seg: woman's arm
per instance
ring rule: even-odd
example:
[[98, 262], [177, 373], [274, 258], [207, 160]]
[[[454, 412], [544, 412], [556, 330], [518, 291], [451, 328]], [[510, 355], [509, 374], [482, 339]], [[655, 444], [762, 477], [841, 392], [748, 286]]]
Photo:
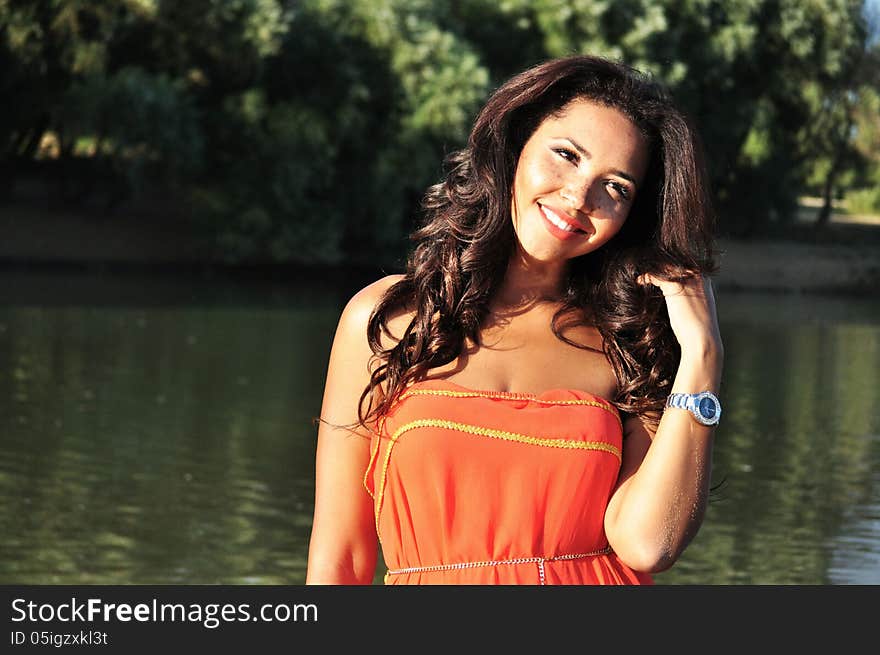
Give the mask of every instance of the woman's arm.
[[[704, 517], [710, 482], [714, 427], [699, 424], [687, 410], [666, 409], [654, 434], [635, 416], [625, 424], [623, 461], [617, 485], [606, 509], [605, 528], [610, 545], [622, 560], [636, 570], [651, 572], [663, 571], [674, 563], [697, 532]], [[702, 277], [693, 278], [681, 285], [649, 276], [645, 281], [661, 288], [664, 294], [673, 331], [681, 347], [681, 360], [670, 392], [695, 393], [703, 391], [718, 393], [723, 365], [723, 348], [717, 322], [714, 297], [710, 280]]]
[[378, 552], [378, 544], [373, 515], [373, 503], [362, 482], [370, 457], [370, 433], [357, 425], [359, 400], [369, 381], [368, 366], [372, 353], [367, 340], [367, 325], [370, 314], [383, 293], [400, 276], [388, 276], [364, 288], [349, 301], [341, 315], [332, 346], [325, 385], [318, 435], [315, 475], [315, 508], [309, 548], [306, 584], [371, 584], [374, 577]]

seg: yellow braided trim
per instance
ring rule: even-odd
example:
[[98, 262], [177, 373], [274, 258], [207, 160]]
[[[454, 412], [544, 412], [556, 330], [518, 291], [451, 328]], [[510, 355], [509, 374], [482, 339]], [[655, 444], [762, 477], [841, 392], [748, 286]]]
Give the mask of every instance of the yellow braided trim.
[[616, 446], [600, 441], [582, 441], [533, 437], [526, 435], [439, 419], [420, 419], [403, 425], [396, 430], [390, 438], [384, 458], [380, 483], [375, 504], [375, 516], [377, 535], [379, 527], [379, 516], [384, 496], [387, 472], [393, 446], [403, 434], [414, 429], [425, 427], [436, 427], [509, 441], [554, 448], [582, 450], [591, 450], [607, 452], [613, 454], [619, 461], [622, 459], [620, 450]]
[[422, 427], [436, 427], [504, 440], [554, 448], [593, 450], [600, 450], [614, 454], [617, 458], [621, 458], [620, 450], [616, 446], [600, 441], [585, 441], [534, 437], [522, 434], [466, 424], [440, 419], [419, 419], [406, 424], [397, 429], [392, 437], [392, 441], [406, 431]]
[[373, 466], [380, 447], [382, 436], [385, 431], [385, 425], [387, 421], [387, 415], [383, 415], [379, 421], [378, 430], [376, 434], [376, 444], [375, 448], [371, 448], [371, 455], [363, 479], [363, 485], [368, 494], [375, 500], [375, 496], [368, 486], [368, 479], [373, 471]]
[[403, 392], [398, 398], [398, 402], [410, 396], [421, 395], [428, 395], [465, 398], [474, 397], [497, 399], [512, 399], [551, 405], [569, 405], [592, 406], [606, 410], [613, 415], [622, 426], [621, 418], [616, 408], [606, 402], [576, 399], [561, 400], [543, 399], [531, 394], [521, 394], [510, 392], [459, 391], [426, 389], [416, 389]]
[[373, 465], [380, 447], [381, 435], [376, 438], [376, 446], [372, 450], [369, 462], [363, 478], [363, 485], [369, 495], [375, 500], [375, 496], [368, 486], [368, 479], [373, 471]]

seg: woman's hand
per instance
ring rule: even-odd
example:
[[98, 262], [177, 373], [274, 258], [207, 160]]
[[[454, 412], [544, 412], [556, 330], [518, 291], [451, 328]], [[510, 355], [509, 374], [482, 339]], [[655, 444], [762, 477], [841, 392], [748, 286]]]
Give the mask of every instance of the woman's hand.
[[664, 296], [672, 330], [681, 348], [683, 358], [689, 355], [703, 356], [707, 354], [722, 355], [723, 349], [717, 318], [714, 294], [711, 281], [707, 276], [694, 275], [687, 278], [681, 283], [650, 274], [644, 274], [639, 277], [638, 282], [645, 285], [651, 284], [659, 288]]
[[[674, 410], [664, 412], [656, 428], [649, 427], [641, 416], [632, 416], [626, 422], [623, 455], [618, 482], [606, 509], [605, 528], [609, 543], [621, 559], [637, 570], [656, 572], [665, 570], [676, 561], [697, 532], [705, 514], [710, 481], [714, 427], [700, 424], [686, 411]], [[639, 277], [638, 283], [656, 286], [663, 293], [672, 329], [681, 347], [681, 359], [670, 389], [671, 393], [719, 392], [723, 365], [723, 352], [711, 282], [706, 276], [692, 275], [677, 282], [658, 275], [645, 274]]]

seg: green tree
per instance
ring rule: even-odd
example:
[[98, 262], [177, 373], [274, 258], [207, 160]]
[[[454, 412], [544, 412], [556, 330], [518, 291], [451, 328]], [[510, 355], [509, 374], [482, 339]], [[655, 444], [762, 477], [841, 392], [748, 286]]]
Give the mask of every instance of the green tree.
[[867, 26], [861, 24], [862, 29], [843, 51], [841, 58], [841, 74], [817, 78], [804, 85], [803, 94], [811, 106], [811, 121], [803, 130], [802, 140], [806, 157], [807, 183], [817, 188], [824, 201], [815, 221], [819, 227], [826, 224], [831, 217], [833, 200], [842, 196], [845, 188], [864, 180], [873, 160], [880, 156], [876, 125], [880, 116], [874, 101], [880, 88], [880, 48], [869, 46]]
[[[627, 62], [669, 84], [704, 136], [714, 191], [726, 234], [757, 234], [793, 215], [798, 195], [821, 179], [829, 189], [876, 181], [877, 55], [865, 58], [866, 29], [863, 0], [123, 0], [104, 4], [84, 0], [0, 0], [0, 178], [8, 187], [16, 175], [33, 167], [40, 143], [52, 133], [61, 147], [54, 175], [67, 176], [69, 189], [90, 192], [89, 180], [104, 177], [127, 192], [152, 181], [176, 188], [227, 261], [388, 264], [400, 259], [426, 187], [440, 178], [443, 156], [463, 145], [474, 116], [493, 86], [539, 60], [578, 52], [601, 54]], [[70, 187], [70, 171], [81, 169], [84, 182]]]
[[337, 263], [360, 248], [367, 258], [371, 240], [367, 238], [375, 223], [374, 205], [381, 190], [376, 186], [376, 162], [386, 147], [389, 129], [396, 122], [396, 81], [389, 73], [385, 57], [360, 39], [330, 28], [322, 15], [302, 7], [289, 22], [279, 52], [265, 59], [260, 77], [248, 88], [225, 97], [221, 105], [210, 110], [209, 146], [215, 165], [199, 180], [193, 200], [209, 232], [217, 234], [221, 255], [229, 261], [262, 260]]
[[865, 39], [861, 0], [817, 0], [807, 3], [797, 0], [629, 0], [618, 2], [598, 2], [594, 0], [511, 0], [503, 5], [524, 16], [542, 34], [545, 52], [549, 57], [584, 51], [619, 59], [653, 74], [668, 84], [694, 119], [704, 137], [713, 183], [726, 232], [743, 235], [759, 233], [765, 221], [791, 219], [798, 195], [805, 185], [804, 163], [813, 156], [806, 133], [817, 112], [807, 89], [814, 83], [825, 94], [848, 78], [852, 60]]
[[[142, 55], [122, 62], [117, 54], [138, 35], [144, 34], [155, 21], [159, 4], [150, 0], [127, 0], [117, 3], [97, 3], [80, 0], [8, 0], [0, 4], [0, 62], [5, 63], [0, 88], [6, 98], [15, 99], [0, 106], [0, 160], [10, 187], [16, 176], [33, 168], [44, 136], [53, 134], [58, 144], [57, 158], [38, 162], [60, 181], [65, 201], [85, 196], [103, 176], [110, 177], [111, 198], [138, 187], [151, 163], [155, 172], [163, 173], [166, 182], [196, 165], [200, 156], [201, 135], [185, 86], [162, 70], [151, 72], [143, 65], [151, 60], [143, 45], [132, 50]], [[77, 151], [84, 139], [93, 145], [87, 158]]]

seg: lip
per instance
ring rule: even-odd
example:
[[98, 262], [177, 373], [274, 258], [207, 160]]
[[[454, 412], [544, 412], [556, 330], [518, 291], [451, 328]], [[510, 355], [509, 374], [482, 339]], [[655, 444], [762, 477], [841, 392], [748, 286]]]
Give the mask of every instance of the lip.
[[[581, 225], [568, 214], [552, 207], [538, 203], [542, 215], [544, 226], [552, 235], [561, 240], [567, 240], [577, 236], [586, 236], [586, 232]], [[577, 232], [562, 230], [551, 222], [548, 218], [546, 213], [552, 213], [554, 216], [577, 230]]]

